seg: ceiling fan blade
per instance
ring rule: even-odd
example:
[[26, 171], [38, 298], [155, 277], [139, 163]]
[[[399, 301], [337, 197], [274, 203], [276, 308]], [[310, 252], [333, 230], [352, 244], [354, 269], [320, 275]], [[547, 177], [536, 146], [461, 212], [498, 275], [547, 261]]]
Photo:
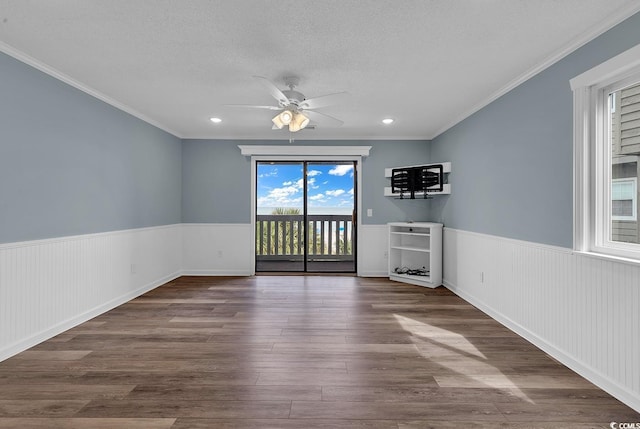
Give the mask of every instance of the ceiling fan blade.
[[287, 106], [290, 104], [288, 99], [283, 92], [279, 89], [270, 81], [267, 78], [259, 76], [252, 76], [257, 80], [262, 83], [262, 85], [266, 87], [274, 98], [283, 106]]
[[315, 111], [309, 110], [303, 110], [303, 114], [309, 117], [309, 119], [321, 124], [325, 124], [337, 127], [343, 125], [344, 122], [338, 119], [333, 117], [326, 114]]
[[250, 108], [257, 109], [278, 110], [282, 110], [282, 108], [277, 106], [256, 105], [252, 105], [234, 104], [226, 104], [222, 106], [231, 107]]
[[348, 96], [348, 92], [340, 92], [338, 93], [330, 94], [313, 98], [307, 99], [300, 103], [299, 106], [304, 109], [314, 109], [332, 105], [338, 104], [342, 101]]

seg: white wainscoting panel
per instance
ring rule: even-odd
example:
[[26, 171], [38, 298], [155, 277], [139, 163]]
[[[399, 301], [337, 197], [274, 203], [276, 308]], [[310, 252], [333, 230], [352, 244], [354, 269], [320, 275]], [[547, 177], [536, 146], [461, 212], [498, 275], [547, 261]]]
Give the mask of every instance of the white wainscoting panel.
[[443, 241], [444, 284], [457, 294], [530, 341], [572, 369], [640, 412], [640, 266], [577, 254], [568, 249], [445, 228]]
[[179, 276], [181, 271], [182, 231], [180, 225], [165, 226], [7, 244], [0, 245], [0, 361], [96, 316]]
[[359, 246], [357, 250], [359, 255], [358, 260], [358, 275], [365, 277], [388, 277], [388, 228], [386, 224], [383, 225], [360, 225], [360, 235]]
[[252, 228], [251, 224], [183, 224], [183, 275], [237, 275], [244, 276], [252, 274], [255, 260], [251, 252], [251, 235]]

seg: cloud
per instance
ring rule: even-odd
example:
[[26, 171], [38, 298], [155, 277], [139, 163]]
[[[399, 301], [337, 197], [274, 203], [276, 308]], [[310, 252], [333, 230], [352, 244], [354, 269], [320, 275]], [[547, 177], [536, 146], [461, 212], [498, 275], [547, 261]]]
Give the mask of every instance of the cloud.
[[339, 176], [343, 176], [353, 170], [353, 165], [338, 165], [334, 168], [332, 169], [327, 172], [331, 175]]
[[307, 180], [308, 188], [315, 190], [320, 188], [320, 186], [316, 184], [316, 180], [315, 178], [311, 178]]
[[276, 188], [272, 190], [271, 190], [268, 196], [276, 199], [283, 198], [293, 195], [301, 191], [300, 190], [299, 188], [294, 186], [286, 186], [288, 187]]
[[259, 207], [283, 207], [300, 206], [302, 202], [302, 197], [293, 198], [281, 197], [277, 199], [273, 199], [269, 196], [266, 196], [258, 198], [257, 203]]
[[342, 189], [338, 189], [334, 190], [328, 190], [325, 192], [327, 196], [337, 197], [345, 193], [346, 192]]
[[283, 183], [283, 187], [271, 189], [267, 195], [258, 198], [257, 202], [258, 206], [264, 206], [268, 207], [275, 206], [286, 206], [300, 203], [303, 199], [300, 195], [302, 189], [303, 179], [300, 179], [294, 183], [290, 181]]
[[278, 170], [277, 168], [273, 168], [270, 172], [261, 174], [257, 177], [261, 178], [268, 177], [273, 177], [277, 176], [278, 172]]
[[[282, 186], [275, 188], [260, 185], [261, 191], [257, 199], [257, 203], [259, 207], [299, 207], [302, 205], [303, 197], [302, 193], [306, 179], [306, 184], [308, 192], [308, 201], [314, 207], [321, 207], [329, 205], [333, 207], [347, 207], [353, 205], [354, 195], [354, 191], [353, 187], [342, 189], [331, 189], [327, 190], [326, 185], [331, 186], [331, 180], [319, 180], [319, 175], [324, 174], [323, 172], [316, 170], [308, 170], [306, 178], [302, 177], [296, 179], [282, 178]], [[343, 176], [349, 174], [353, 175], [353, 165], [336, 165], [328, 172], [334, 176]], [[269, 176], [274, 175], [273, 172], [269, 172]]]

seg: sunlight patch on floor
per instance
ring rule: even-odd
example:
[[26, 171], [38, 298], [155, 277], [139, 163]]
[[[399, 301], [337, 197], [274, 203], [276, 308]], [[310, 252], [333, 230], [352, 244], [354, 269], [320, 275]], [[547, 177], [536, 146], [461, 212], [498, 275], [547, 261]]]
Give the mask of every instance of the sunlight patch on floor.
[[434, 377], [438, 383], [445, 382], [441, 387], [465, 387], [471, 388], [475, 387], [482, 388], [509, 389], [518, 397], [532, 404], [534, 402], [521, 391], [519, 386], [498, 368], [490, 364], [486, 356], [471, 342], [461, 334], [401, 315], [393, 314], [396, 320], [404, 330], [411, 334], [418, 352], [427, 359], [436, 360], [438, 364], [459, 374], [455, 376]]

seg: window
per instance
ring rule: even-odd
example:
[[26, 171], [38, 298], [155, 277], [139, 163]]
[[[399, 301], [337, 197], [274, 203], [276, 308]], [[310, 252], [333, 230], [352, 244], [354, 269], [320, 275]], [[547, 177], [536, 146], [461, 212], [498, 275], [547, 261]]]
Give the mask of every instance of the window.
[[640, 44], [571, 80], [571, 85], [574, 92], [574, 247], [578, 251], [602, 254], [640, 261], [640, 228], [638, 220], [638, 181], [640, 162]]
[[[612, 211], [611, 215], [612, 221], [628, 221], [637, 222], [637, 177], [626, 179], [613, 179], [612, 182], [611, 198], [612, 202]], [[612, 239], [616, 241], [614, 236]]]

